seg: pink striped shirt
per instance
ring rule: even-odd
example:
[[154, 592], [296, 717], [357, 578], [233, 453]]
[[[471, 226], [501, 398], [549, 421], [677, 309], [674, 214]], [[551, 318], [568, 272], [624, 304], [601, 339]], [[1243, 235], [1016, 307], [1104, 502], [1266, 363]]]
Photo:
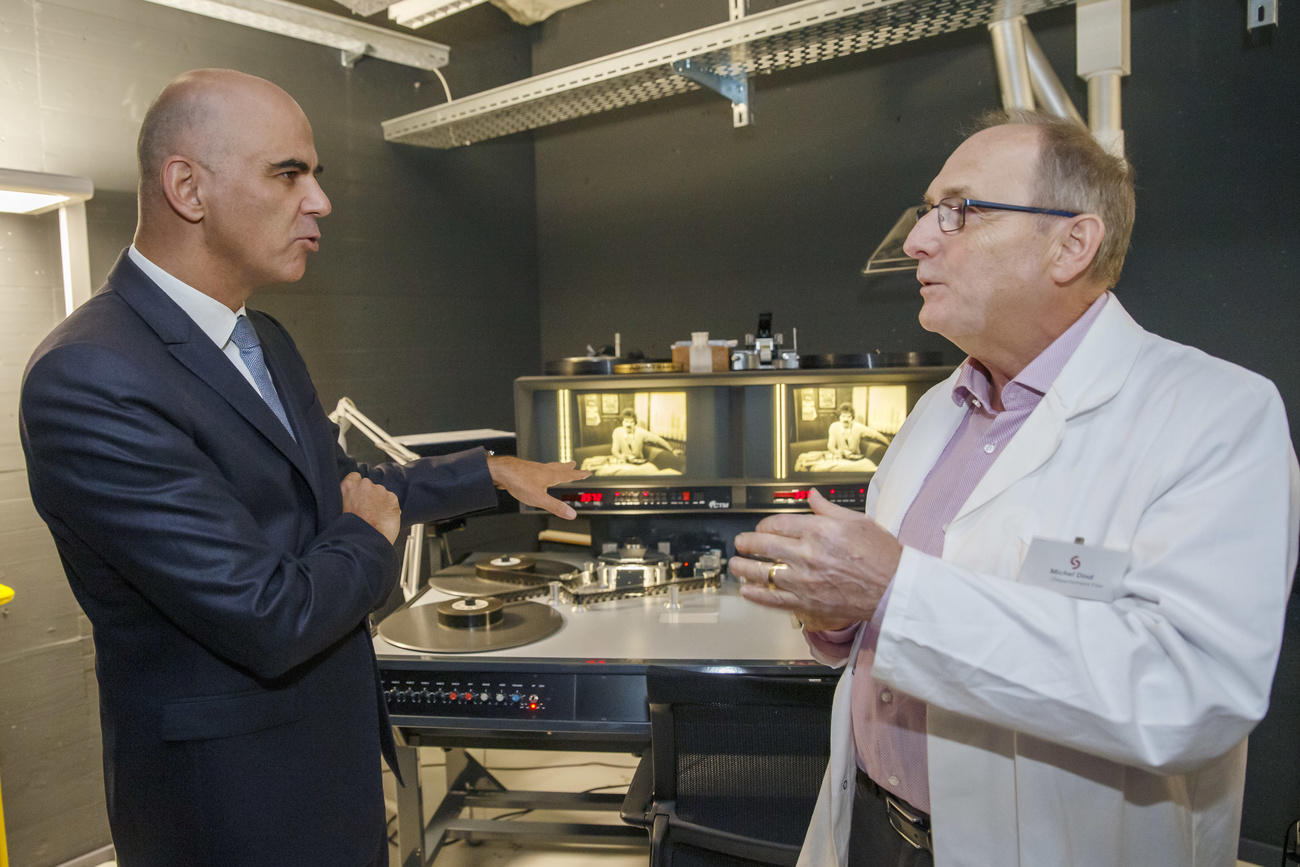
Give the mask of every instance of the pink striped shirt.
[[[901, 544], [941, 558], [945, 529], [982, 478], [1037, 405], [1079, 345], [1110, 296], [1105, 292], [1064, 332], [1001, 390], [1002, 412], [991, 409], [991, 382], [984, 365], [968, 357], [952, 389], [952, 401], [968, 412], [935, 463], [903, 519], [898, 535]], [[925, 735], [926, 704], [873, 679], [872, 673], [875, 651], [889, 596], [888, 588], [872, 620], [836, 631], [807, 634], [812, 645], [829, 659], [846, 659], [859, 626], [867, 630], [859, 649], [851, 695], [853, 730], [858, 765], [880, 786], [926, 813], [930, 812]]]

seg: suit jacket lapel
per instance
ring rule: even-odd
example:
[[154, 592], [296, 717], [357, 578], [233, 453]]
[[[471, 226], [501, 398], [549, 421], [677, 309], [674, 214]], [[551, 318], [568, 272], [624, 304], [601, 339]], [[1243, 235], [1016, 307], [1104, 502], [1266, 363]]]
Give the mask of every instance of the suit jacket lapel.
[[[249, 309], [250, 319], [258, 334], [263, 350], [263, 355], [286, 412], [298, 438], [296, 446], [306, 468], [320, 468], [322, 472], [303, 471], [319, 506], [329, 502], [329, 498], [323, 496], [320, 486], [328, 480], [330, 484], [337, 484], [337, 478], [328, 474], [333, 465], [332, 433], [320, 438], [312, 428], [311, 410], [316, 398], [315, 389], [297, 358], [296, 352], [284, 337], [282, 330], [273, 323], [267, 323], [265, 314]], [[330, 451], [322, 454], [321, 445], [328, 442]], [[276, 419], [276, 425], [283, 434], [283, 428]]]
[[130, 261], [124, 252], [108, 278], [107, 286], [118, 293], [155, 332], [177, 360], [210, 387], [291, 462], [310, 484], [313, 480], [304, 453], [256, 391], [230, 361], [175, 303]]

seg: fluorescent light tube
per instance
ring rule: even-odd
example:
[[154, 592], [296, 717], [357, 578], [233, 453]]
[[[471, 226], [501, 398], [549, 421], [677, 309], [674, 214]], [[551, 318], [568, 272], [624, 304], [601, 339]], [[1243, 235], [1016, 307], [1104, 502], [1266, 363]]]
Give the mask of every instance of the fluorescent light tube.
[[70, 203], [85, 201], [93, 196], [93, 184], [89, 179], [63, 175], [0, 168], [0, 212], [23, 214], [41, 214]]
[[343, 52], [345, 66], [364, 54], [412, 67], [431, 70], [447, 65], [449, 54], [447, 46], [341, 16], [323, 12], [283, 0], [147, 0], [152, 3], [338, 49]]
[[417, 29], [435, 21], [480, 4], [487, 0], [399, 0], [388, 7], [388, 18], [400, 25], [413, 29]]
[[18, 214], [27, 214], [47, 211], [68, 201], [68, 197], [64, 195], [43, 194], [0, 190], [0, 212]]

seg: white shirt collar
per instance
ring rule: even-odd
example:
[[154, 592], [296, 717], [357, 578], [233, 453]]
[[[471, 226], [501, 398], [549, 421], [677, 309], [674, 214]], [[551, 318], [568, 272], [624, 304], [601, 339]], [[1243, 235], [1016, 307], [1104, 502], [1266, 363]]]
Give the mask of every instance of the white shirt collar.
[[225, 347], [231, 337], [237, 317], [245, 313], [243, 305], [238, 311], [232, 312], [227, 306], [178, 279], [148, 259], [132, 244], [128, 249], [129, 258], [178, 305], [213, 342], [219, 348]]

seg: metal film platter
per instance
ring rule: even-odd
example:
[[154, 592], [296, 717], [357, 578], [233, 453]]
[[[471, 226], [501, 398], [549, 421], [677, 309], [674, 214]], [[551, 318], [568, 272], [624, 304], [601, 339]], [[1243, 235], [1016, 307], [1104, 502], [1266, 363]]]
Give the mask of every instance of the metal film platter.
[[445, 593], [458, 596], [489, 596], [514, 593], [523, 589], [545, 587], [550, 581], [559, 580], [576, 572], [576, 567], [560, 561], [536, 559], [523, 555], [503, 554], [488, 560], [475, 563], [473, 574], [454, 574], [434, 575], [430, 580], [431, 586]]
[[554, 634], [563, 624], [563, 615], [549, 606], [531, 602], [503, 604], [500, 600], [464, 597], [413, 607], [391, 614], [379, 626], [379, 634], [393, 645], [411, 650], [445, 653], [465, 653], [498, 650], [527, 644]]

